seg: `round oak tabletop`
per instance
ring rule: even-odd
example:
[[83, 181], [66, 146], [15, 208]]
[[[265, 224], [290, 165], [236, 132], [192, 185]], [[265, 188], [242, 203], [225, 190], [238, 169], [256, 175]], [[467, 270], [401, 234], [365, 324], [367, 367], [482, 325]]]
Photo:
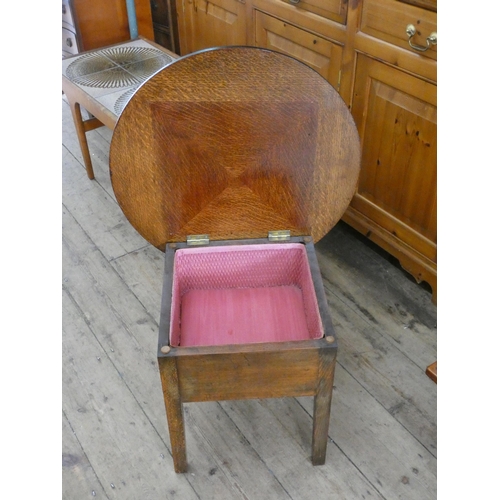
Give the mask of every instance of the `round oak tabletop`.
[[335, 89], [317, 72], [293, 58], [270, 50], [251, 47], [225, 47], [198, 52], [179, 59], [157, 73], [141, 86], [126, 106], [115, 128], [110, 149], [110, 173], [115, 196], [125, 215], [138, 232], [153, 245], [163, 250], [168, 242], [185, 241], [188, 235], [208, 234], [211, 240], [266, 238], [269, 231], [290, 230], [291, 236], [310, 235], [316, 242], [335, 225], [344, 213], [355, 191], [360, 165], [359, 135], [349, 110]]

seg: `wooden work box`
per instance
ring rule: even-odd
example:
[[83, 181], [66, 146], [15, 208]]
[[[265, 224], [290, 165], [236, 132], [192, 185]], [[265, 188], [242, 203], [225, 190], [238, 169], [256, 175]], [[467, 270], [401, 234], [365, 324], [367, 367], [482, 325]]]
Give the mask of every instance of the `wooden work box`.
[[158, 360], [168, 420], [175, 471], [186, 472], [187, 464], [182, 403], [234, 399], [315, 396], [312, 460], [316, 466], [325, 460], [337, 345], [313, 245], [341, 218], [354, 192], [359, 171], [360, 153], [358, 135], [349, 111], [333, 87], [317, 73], [296, 60], [272, 51], [248, 47], [227, 47], [201, 52], [182, 58], [156, 74], [139, 89], [124, 110], [116, 126], [110, 151], [110, 171], [116, 198], [130, 222], [151, 243], [165, 252], [165, 267], [158, 349]]

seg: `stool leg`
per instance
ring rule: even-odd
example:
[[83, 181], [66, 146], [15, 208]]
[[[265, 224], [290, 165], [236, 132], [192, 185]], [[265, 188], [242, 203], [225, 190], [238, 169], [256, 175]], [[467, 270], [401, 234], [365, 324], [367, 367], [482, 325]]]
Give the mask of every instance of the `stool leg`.
[[180, 396], [176, 361], [174, 357], [158, 358], [160, 374], [161, 379], [166, 410], [174, 465], [175, 472], [182, 473], [187, 471], [187, 462], [185, 432], [182, 402]]
[[314, 401], [313, 428], [312, 451], [312, 461], [313, 465], [322, 465], [325, 463], [329, 424], [335, 366], [336, 362], [336, 350], [330, 349], [322, 349], [320, 352], [320, 359], [318, 377], [318, 386]]
[[89, 179], [94, 179], [94, 174], [90, 154], [86, 137], [86, 133], [84, 124], [81, 113], [80, 104], [73, 102], [68, 99], [74, 122], [83, 158], [87, 173]]

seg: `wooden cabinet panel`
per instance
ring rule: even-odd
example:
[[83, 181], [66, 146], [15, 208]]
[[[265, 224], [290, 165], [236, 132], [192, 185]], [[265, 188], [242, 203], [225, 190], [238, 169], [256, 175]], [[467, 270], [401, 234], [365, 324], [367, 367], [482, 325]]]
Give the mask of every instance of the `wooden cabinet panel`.
[[176, 12], [175, 0], [150, 0], [153, 24], [154, 36], [154, 41], [171, 51], [176, 52], [178, 51], [177, 17]]
[[338, 88], [339, 76], [342, 53], [342, 47], [314, 34], [291, 25], [283, 21], [257, 11], [255, 11], [255, 42], [257, 46], [275, 50], [291, 56], [305, 63], [317, 71], [335, 87]]
[[356, 69], [352, 113], [358, 127], [362, 143], [362, 166], [358, 189], [351, 206], [380, 226], [391, 236], [392, 241], [395, 237], [432, 262], [436, 262], [437, 225], [436, 221], [437, 175], [437, 129], [436, 86], [364, 55], [359, 55]]
[[[245, 0], [251, 7], [250, 12], [247, 10], [249, 26], [247, 31], [252, 37], [255, 30], [255, 12], [259, 11], [271, 16], [282, 20], [296, 27], [316, 34], [328, 40], [344, 45], [346, 40], [346, 27], [347, 13], [345, 11], [341, 20], [333, 21], [329, 18], [315, 14], [308, 10], [301, 8], [302, 1], [295, 5], [291, 4], [286, 0]], [[346, 8], [347, 10], [347, 2], [345, 2]], [[253, 38], [248, 41], [252, 42]], [[252, 14], [250, 18], [249, 13]]]
[[151, 3], [151, 11], [152, 15], [153, 23], [163, 25], [170, 25], [169, 21], [171, 13], [171, 6], [169, 0], [151, 0], [150, 5]]
[[[90, 50], [120, 42], [130, 39], [126, 6], [125, 2], [114, 1], [104, 3], [98, 7], [86, 0], [72, 0], [77, 14], [78, 26], [81, 36], [83, 44], [82, 50]], [[113, 23], [113, 30], [108, 26]]]
[[[109, 0], [105, 2], [98, 0], [70, 0], [78, 37], [80, 42], [79, 51], [86, 51], [130, 40], [130, 34], [126, 4], [126, 0]], [[152, 40], [154, 37], [150, 5], [149, 0], [135, 0], [135, 6], [138, 30], [138, 34]]]
[[180, 36], [181, 53], [185, 54], [206, 48], [231, 45], [246, 45], [246, 31], [245, 4], [237, 0], [182, 0], [183, 19], [179, 26]]
[[408, 42], [408, 36], [405, 29], [409, 24], [413, 24], [417, 32], [412, 38], [412, 44], [423, 47], [427, 46], [426, 38], [433, 32], [437, 32], [437, 13], [395, 0], [364, 0], [363, 2], [360, 31], [425, 57], [437, 60], [437, 45], [430, 45], [429, 49], [424, 52], [413, 49]]
[[347, 6], [347, 2], [342, 0], [299, 0], [301, 1], [293, 0], [279, 0], [291, 4], [297, 9], [311, 12], [320, 16], [340, 23], [345, 24], [346, 20]]

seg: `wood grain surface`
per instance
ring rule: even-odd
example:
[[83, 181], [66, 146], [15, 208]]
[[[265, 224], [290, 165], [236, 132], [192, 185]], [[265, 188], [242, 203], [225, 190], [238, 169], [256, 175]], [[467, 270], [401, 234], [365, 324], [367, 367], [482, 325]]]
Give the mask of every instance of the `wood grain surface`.
[[208, 233], [213, 240], [267, 237], [268, 230], [289, 229], [293, 235], [312, 235], [315, 242], [325, 235], [344, 213], [354, 192], [359, 172], [360, 154], [358, 133], [348, 109], [334, 88], [315, 71], [294, 59], [272, 51], [250, 47], [231, 47], [204, 51], [180, 59], [155, 75], [141, 87], [126, 107], [116, 126], [110, 149], [110, 172], [116, 198], [129, 221], [146, 240], [163, 250], [167, 242], [184, 241], [188, 234]]

